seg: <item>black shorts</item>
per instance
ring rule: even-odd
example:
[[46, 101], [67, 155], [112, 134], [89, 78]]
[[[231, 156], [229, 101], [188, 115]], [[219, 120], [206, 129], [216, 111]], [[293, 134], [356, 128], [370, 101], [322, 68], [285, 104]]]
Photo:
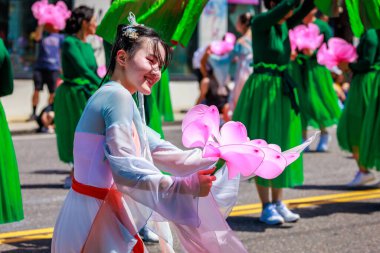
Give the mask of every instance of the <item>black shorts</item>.
[[49, 70], [35, 70], [33, 74], [34, 86], [36, 88], [34, 89], [39, 91], [43, 90], [43, 85], [46, 84], [50, 93], [54, 93], [56, 88], [56, 82], [59, 76], [59, 71]]

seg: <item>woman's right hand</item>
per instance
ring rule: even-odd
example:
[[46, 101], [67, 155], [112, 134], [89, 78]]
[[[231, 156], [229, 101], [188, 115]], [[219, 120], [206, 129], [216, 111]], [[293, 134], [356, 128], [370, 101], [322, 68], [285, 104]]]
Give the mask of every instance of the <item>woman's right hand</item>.
[[199, 188], [199, 192], [198, 196], [200, 197], [204, 197], [208, 195], [212, 186], [212, 182], [216, 180], [216, 177], [212, 175], [211, 175], [214, 171], [216, 169], [215, 167], [207, 170], [203, 170], [198, 172]]

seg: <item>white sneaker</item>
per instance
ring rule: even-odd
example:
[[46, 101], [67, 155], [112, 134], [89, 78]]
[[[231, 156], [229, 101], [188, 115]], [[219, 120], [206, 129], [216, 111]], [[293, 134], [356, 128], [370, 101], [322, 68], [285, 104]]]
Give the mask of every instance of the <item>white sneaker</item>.
[[142, 238], [143, 241], [146, 242], [158, 243], [159, 241], [159, 237], [145, 226], [140, 230], [140, 232], [139, 233]]
[[275, 207], [274, 204], [268, 204], [263, 210], [262, 212], [259, 220], [269, 225], [276, 225], [284, 223], [284, 220], [281, 215], [277, 212]]
[[364, 173], [360, 171], [358, 171], [355, 176], [353, 180], [349, 183], [346, 185], [349, 187], [355, 187], [363, 185], [367, 183], [375, 180], [376, 179], [375, 175], [371, 172], [369, 171], [368, 173]]
[[275, 207], [277, 211], [283, 218], [285, 222], [295, 222], [299, 220], [301, 215], [294, 213], [287, 208], [286, 205], [281, 202], [275, 204]]
[[331, 140], [331, 136], [327, 133], [325, 133], [320, 135], [320, 140], [318, 145], [316, 149], [317, 152], [324, 152], [328, 151], [329, 144]]

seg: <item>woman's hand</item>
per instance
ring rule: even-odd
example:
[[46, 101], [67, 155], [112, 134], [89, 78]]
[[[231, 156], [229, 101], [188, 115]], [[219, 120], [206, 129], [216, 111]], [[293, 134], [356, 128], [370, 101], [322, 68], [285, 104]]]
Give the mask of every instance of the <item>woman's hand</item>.
[[200, 187], [198, 196], [200, 197], [204, 197], [208, 195], [210, 191], [212, 184], [212, 182], [216, 180], [216, 178], [217, 177], [209, 175], [215, 170], [215, 167], [207, 170], [205, 170], [199, 171], [198, 174], [199, 185]]

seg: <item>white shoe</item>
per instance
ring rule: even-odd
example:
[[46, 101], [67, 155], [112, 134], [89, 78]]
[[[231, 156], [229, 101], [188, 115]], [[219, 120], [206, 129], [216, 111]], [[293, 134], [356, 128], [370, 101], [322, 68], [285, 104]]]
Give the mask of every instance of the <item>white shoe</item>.
[[331, 140], [331, 136], [327, 133], [323, 133], [325, 134], [321, 134], [319, 143], [316, 149], [317, 152], [324, 152], [328, 151], [329, 144]]
[[269, 225], [278, 225], [284, 223], [284, 220], [281, 215], [277, 212], [274, 204], [270, 203], [271, 204], [266, 205], [264, 209], [263, 209], [259, 220]]
[[275, 207], [277, 211], [283, 218], [285, 222], [295, 222], [299, 220], [301, 215], [294, 213], [287, 208], [286, 205], [281, 202], [275, 204]]
[[375, 180], [376, 178], [374, 174], [372, 172], [364, 173], [360, 171], [358, 171], [355, 176], [353, 180], [349, 183], [346, 185], [350, 187], [355, 187], [363, 185], [367, 183]]
[[139, 233], [142, 238], [143, 241], [146, 242], [158, 243], [159, 241], [159, 237], [145, 226], [140, 230], [140, 232]]

